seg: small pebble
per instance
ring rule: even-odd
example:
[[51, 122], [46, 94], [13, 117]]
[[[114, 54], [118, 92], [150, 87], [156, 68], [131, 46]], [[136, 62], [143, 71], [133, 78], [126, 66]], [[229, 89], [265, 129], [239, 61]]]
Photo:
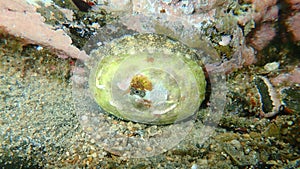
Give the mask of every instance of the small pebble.
[[225, 35], [221, 37], [223, 38], [222, 39], [219, 43], [219, 45], [224, 46], [230, 45], [229, 44], [231, 41], [231, 35]]
[[290, 126], [292, 126], [294, 124], [293, 121], [289, 121], [286, 123]]
[[150, 146], [146, 147], [146, 151], [152, 151], [152, 147], [148, 147]]
[[249, 134], [247, 133], [242, 135], [244, 136], [243, 137], [247, 139], [250, 139], [251, 138]]
[[189, 15], [193, 13], [195, 9], [194, 10], [194, 5], [193, 4], [188, 2], [189, 1], [184, 0], [186, 1], [182, 1], [182, 4], [181, 9], [184, 14]]
[[91, 27], [96, 29], [100, 28], [100, 27], [99, 23], [94, 23], [96, 22], [92, 23]]
[[239, 141], [237, 140], [233, 140], [230, 142], [235, 148], [240, 149], [242, 147]]
[[198, 169], [198, 165], [197, 164], [193, 164], [191, 168], [192, 169]]
[[264, 67], [264, 69], [270, 72], [271, 71], [277, 70], [278, 69], [280, 64], [277, 62], [270, 62], [272, 63], [267, 63]]
[[94, 153], [90, 155], [94, 158], [98, 157], [97, 156], [97, 153], [95, 151]]
[[163, 3], [170, 4], [172, 1], [173, 0], [162, 0]]
[[41, 51], [39, 50], [43, 50], [43, 47], [42, 46], [38, 46], [37, 45], [36, 50]]
[[244, 151], [244, 152], [247, 156], [251, 151], [251, 149], [250, 148], [246, 148]]

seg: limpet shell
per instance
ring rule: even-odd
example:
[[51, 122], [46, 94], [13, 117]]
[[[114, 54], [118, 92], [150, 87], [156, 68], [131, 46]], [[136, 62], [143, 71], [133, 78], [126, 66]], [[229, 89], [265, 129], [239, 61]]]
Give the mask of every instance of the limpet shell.
[[181, 43], [173, 40], [165, 36], [151, 33], [145, 33], [143, 34], [127, 35], [114, 40], [92, 51], [89, 56], [100, 58], [98, 63], [94, 64], [89, 77], [89, 87], [94, 99], [102, 109], [111, 114], [125, 120], [149, 124], [169, 124], [181, 121], [193, 115], [198, 109], [205, 97], [206, 82], [202, 66], [197, 58], [196, 54], [193, 50]]

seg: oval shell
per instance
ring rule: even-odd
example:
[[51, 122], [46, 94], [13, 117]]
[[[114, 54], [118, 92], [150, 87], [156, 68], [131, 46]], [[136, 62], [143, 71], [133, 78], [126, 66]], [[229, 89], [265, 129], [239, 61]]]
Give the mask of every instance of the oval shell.
[[134, 34], [136, 35], [125, 36], [114, 40], [104, 46], [92, 51], [90, 56], [99, 58], [99, 62], [92, 68], [89, 80], [89, 87], [95, 100], [99, 105], [105, 111], [122, 119], [149, 124], [168, 124], [178, 122], [191, 116], [197, 111], [205, 96], [206, 80], [201, 66], [194, 51], [181, 43], [170, 39], [165, 36], [154, 34]]

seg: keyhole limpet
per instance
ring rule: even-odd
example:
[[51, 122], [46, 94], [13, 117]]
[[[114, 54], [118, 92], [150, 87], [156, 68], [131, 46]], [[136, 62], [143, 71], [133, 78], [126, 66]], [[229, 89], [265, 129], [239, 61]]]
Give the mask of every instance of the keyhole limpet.
[[204, 99], [205, 95], [206, 82], [203, 70], [201, 65], [197, 59], [197, 55], [193, 50], [181, 43], [173, 40], [165, 36], [151, 33], [144, 33], [124, 36], [114, 40], [96, 49], [91, 52], [91, 57], [98, 57], [100, 61], [91, 69], [91, 73], [89, 79], [89, 87], [94, 99], [103, 110], [122, 119], [137, 122], [149, 124], [171, 124], [185, 119], [193, 115], [197, 110]]

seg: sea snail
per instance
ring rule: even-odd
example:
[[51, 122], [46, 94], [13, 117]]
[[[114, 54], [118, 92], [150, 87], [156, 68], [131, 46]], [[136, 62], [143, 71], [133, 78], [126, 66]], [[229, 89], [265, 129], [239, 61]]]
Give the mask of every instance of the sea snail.
[[92, 51], [90, 57], [99, 57], [99, 62], [92, 68], [89, 79], [89, 87], [94, 99], [103, 110], [120, 118], [126, 120], [149, 124], [169, 124], [178, 122], [191, 116], [197, 111], [205, 96], [206, 82], [202, 66], [197, 59], [197, 54], [191, 49], [182, 43], [173, 40], [165, 36], [150, 33], [140, 34], [128, 35], [115, 39], [101, 47]]

